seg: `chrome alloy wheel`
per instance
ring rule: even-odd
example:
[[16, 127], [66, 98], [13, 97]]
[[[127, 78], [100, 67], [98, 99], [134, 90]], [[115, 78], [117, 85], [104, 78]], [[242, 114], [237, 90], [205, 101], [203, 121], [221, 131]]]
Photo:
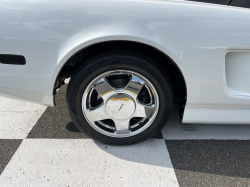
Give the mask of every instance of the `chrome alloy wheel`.
[[86, 88], [83, 94], [82, 101], [82, 111], [89, 124], [97, 131], [107, 136], [121, 138], [133, 136], [142, 132], [148, 128], [153, 122], [158, 113], [159, 105], [159, 98], [156, 90], [148, 79], [136, 72], [125, 70], [116, 70], [112, 71], [106, 72], [95, 78]]

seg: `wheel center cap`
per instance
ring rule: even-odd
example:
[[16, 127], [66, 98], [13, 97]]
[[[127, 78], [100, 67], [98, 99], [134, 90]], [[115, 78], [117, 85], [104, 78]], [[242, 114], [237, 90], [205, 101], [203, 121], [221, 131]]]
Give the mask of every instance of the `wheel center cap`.
[[109, 116], [110, 115], [112, 118], [117, 119], [126, 119], [133, 115], [133, 114], [135, 110], [135, 103], [133, 99], [129, 96], [125, 94], [117, 94], [112, 96], [108, 99], [108, 100], [106, 104], [106, 110]]

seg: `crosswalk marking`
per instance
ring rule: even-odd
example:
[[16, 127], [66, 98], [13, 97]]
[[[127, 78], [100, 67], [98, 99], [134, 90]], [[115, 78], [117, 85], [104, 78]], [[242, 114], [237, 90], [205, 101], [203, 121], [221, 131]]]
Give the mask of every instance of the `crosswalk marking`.
[[0, 97], [0, 139], [21, 139], [26, 138], [28, 134], [37, 121], [43, 113], [45, 111], [46, 107], [38, 104], [34, 104], [21, 101], [14, 100], [2, 97]]
[[44, 139], [25, 139], [20, 146], [12, 158], [0, 177], [0, 181], [1, 187], [18, 186], [37, 186], [41, 187], [56, 186], [140, 186], [158, 186], [179, 187], [178, 182], [164, 140], [151, 140], [138, 144], [130, 146], [110, 146], [95, 142], [89, 139], [82, 140], [56, 139], [52, 140]]
[[[184, 186], [194, 186], [198, 184], [210, 184], [210, 179], [215, 185], [231, 186], [227, 184], [249, 184], [248, 175], [248, 169], [249, 141], [234, 141], [237, 140], [250, 140], [250, 125], [186, 124], [182, 124], [178, 114], [178, 110], [174, 110], [171, 118], [162, 131], [162, 136], [147, 141], [140, 144], [129, 146], [110, 146], [95, 142], [79, 132], [71, 129], [69, 125], [75, 126], [67, 115], [67, 106], [64, 99], [65, 98], [66, 86], [57, 95], [57, 107], [53, 108], [0, 97], [0, 140], [2, 139], [0, 147], [1, 152], [0, 157], [0, 187], [45, 186], [153, 186], [168, 186], [173, 187], [181, 185]], [[220, 165], [222, 174], [214, 176], [210, 174], [217, 173], [212, 170], [208, 173], [203, 171], [203, 166], [212, 166], [217, 167], [217, 164], [227, 156], [227, 149], [232, 155], [226, 159], [234, 165], [238, 165], [240, 160], [241, 165], [233, 169], [234, 174], [226, 172], [231, 164]], [[200, 152], [206, 152], [203, 160], [195, 159], [198, 163], [198, 171], [197, 164], [189, 161]], [[211, 139], [220, 140], [234, 140], [232, 141], [211, 141]], [[167, 147], [164, 140], [185, 140], [183, 141], [166, 141]], [[241, 172], [241, 168], [245, 168], [246, 172]], [[239, 157], [238, 152], [245, 157]], [[242, 180], [236, 176], [243, 176]], [[185, 141], [191, 139], [197, 141]], [[237, 181], [234, 183], [230, 182], [233, 180]], [[13, 139], [21, 139], [15, 140], [13, 144]], [[205, 139], [209, 141], [200, 141]], [[220, 152], [221, 148], [225, 150]], [[175, 168], [173, 169], [172, 161]], [[210, 154], [214, 155], [212, 158]]]

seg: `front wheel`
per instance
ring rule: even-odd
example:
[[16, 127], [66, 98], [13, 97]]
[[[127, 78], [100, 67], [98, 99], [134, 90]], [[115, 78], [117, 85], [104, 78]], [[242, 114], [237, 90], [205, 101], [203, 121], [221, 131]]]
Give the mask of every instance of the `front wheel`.
[[106, 54], [100, 55], [89, 61], [74, 74], [69, 84], [67, 98], [70, 115], [75, 125], [84, 133], [91, 138], [104, 143], [122, 145], [137, 143], [150, 138], [160, 131], [162, 127], [167, 121], [172, 110], [173, 106], [173, 93], [170, 81], [166, 75], [156, 66], [154, 62], [141, 55], [137, 55], [129, 52], [111, 52]]

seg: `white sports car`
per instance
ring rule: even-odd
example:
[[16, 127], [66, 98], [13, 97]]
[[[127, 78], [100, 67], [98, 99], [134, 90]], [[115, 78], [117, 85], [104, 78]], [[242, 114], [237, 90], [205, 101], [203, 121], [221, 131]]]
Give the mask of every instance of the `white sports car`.
[[57, 91], [67, 78], [71, 77], [67, 92], [67, 100], [69, 112], [75, 125], [88, 136], [101, 142], [120, 145], [136, 143], [154, 136], [166, 123], [171, 114], [174, 103], [179, 103], [179, 112], [183, 123], [225, 123], [250, 124], [250, 8], [250, 0], [244, 0], [90, 0], [0, 0], [0, 95], [43, 104], [49, 106], [55, 106], [54, 99]]

